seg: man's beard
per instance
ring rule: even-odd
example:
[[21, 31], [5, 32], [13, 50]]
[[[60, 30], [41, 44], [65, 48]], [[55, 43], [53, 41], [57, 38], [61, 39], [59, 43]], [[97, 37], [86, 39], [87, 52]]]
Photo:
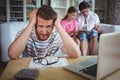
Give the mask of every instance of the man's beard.
[[49, 38], [49, 34], [44, 34], [46, 35], [42, 34], [38, 35], [37, 33], [37, 38], [42, 41], [44, 41], [48, 39]]

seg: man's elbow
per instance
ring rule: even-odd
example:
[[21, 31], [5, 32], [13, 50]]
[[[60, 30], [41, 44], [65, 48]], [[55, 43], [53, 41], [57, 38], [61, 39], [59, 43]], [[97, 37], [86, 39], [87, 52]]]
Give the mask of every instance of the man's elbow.
[[77, 55], [73, 55], [75, 56], [71, 56], [71, 58], [78, 58], [80, 56]]
[[73, 54], [72, 52], [72, 55], [69, 57], [73, 58], [77, 58], [81, 55], [80, 52], [76, 52], [76, 53]]
[[8, 55], [11, 60], [14, 60], [19, 59], [17, 58], [19, 57], [14, 54], [8, 51]]

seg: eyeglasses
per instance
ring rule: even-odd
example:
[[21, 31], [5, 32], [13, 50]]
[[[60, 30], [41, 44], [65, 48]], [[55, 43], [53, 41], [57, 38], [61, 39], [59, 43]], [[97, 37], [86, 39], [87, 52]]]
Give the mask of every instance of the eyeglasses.
[[59, 58], [54, 56], [46, 56], [44, 57], [36, 57], [32, 60], [34, 61], [32, 62], [39, 63], [45, 66], [50, 65], [51, 65], [58, 62], [59, 60]]

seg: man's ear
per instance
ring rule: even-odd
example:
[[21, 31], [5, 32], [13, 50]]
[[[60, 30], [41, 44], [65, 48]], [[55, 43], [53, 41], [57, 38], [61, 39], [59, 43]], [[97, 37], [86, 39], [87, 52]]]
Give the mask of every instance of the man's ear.
[[35, 24], [35, 31], [37, 27], [37, 21]]
[[55, 22], [56, 20], [53, 21], [53, 26], [55, 26]]
[[37, 12], [36, 15], [36, 20], [35, 27], [37, 27]]

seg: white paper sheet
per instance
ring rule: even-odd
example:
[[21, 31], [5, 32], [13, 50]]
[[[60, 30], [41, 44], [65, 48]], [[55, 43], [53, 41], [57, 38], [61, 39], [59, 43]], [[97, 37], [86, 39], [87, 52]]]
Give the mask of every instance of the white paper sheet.
[[41, 69], [54, 67], [65, 66], [69, 65], [69, 64], [66, 58], [59, 58], [58, 62], [51, 65], [47, 65], [45, 66], [40, 63], [35, 63], [33, 60], [32, 58], [29, 65], [29, 68], [40, 68]]

